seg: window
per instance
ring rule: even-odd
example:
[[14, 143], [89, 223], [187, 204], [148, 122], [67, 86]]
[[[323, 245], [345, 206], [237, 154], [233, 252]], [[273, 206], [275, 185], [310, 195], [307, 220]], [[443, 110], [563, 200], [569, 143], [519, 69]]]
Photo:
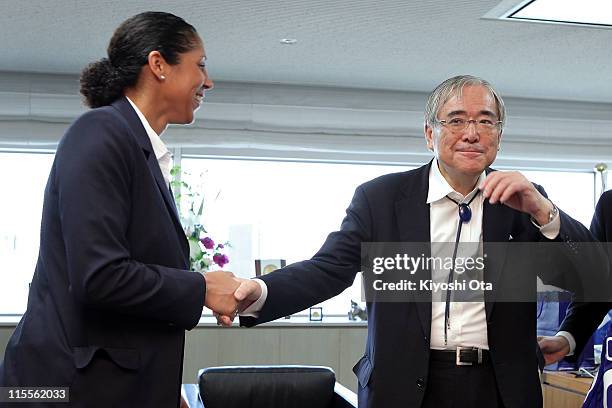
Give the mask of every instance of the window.
[[29, 283], [33, 275], [38, 255], [42, 209], [44, 190], [54, 156], [50, 154], [32, 153], [6, 153], [0, 152], [0, 177], [2, 181], [2, 200], [0, 200], [0, 314], [22, 314], [26, 308]]
[[[205, 198], [204, 223], [213, 238], [231, 241], [230, 264], [225, 268], [242, 277], [254, 276], [254, 259], [283, 258], [289, 263], [311, 258], [320, 247], [329, 233], [338, 229], [347, 207], [357, 186], [379, 175], [407, 170], [413, 167], [372, 165], [206, 159], [186, 158], [182, 160], [182, 170], [190, 174], [184, 180], [193, 185], [201, 184]], [[523, 171], [527, 178], [544, 186], [550, 198], [562, 209], [588, 226], [594, 209], [594, 174], [590, 173]], [[361, 280], [357, 278], [353, 286], [340, 295], [321, 304], [324, 314], [343, 315], [349, 310], [350, 298], [358, 302], [361, 298]]]
[[[185, 157], [181, 162], [183, 170], [190, 173], [185, 180], [194, 186], [201, 186], [205, 198], [204, 223], [212, 237], [220, 241], [229, 240], [233, 246], [229, 251], [230, 263], [227, 268], [243, 277], [254, 276], [254, 259], [284, 258], [289, 263], [310, 258], [320, 247], [329, 233], [338, 229], [357, 186], [380, 175], [412, 168], [404, 166], [244, 160], [212, 159]], [[53, 161], [53, 154], [35, 153], [0, 152], [0, 175], [4, 192], [0, 201], [0, 315], [24, 313], [27, 301], [28, 285], [32, 278], [38, 255], [40, 222], [45, 184]], [[544, 186], [551, 199], [562, 209], [588, 226], [592, 217], [595, 201], [595, 188], [601, 182], [590, 172], [523, 171], [528, 179]], [[361, 282], [358, 276], [353, 286], [340, 295], [323, 303], [325, 315], [346, 315], [351, 300], [361, 300]]]
[[[183, 171], [191, 174], [184, 180], [193, 186], [199, 184], [198, 177], [202, 180], [205, 201], [204, 212], [204, 224], [215, 239], [230, 241], [232, 247], [229, 252], [230, 262], [225, 268], [243, 277], [254, 277], [254, 259], [283, 258], [289, 263], [311, 258], [321, 246], [329, 233], [338, 229], [357, 186], [380, 175], [407, 170], [411, 167], [371, 165], [239, 160], [195, 159], [183, 158], [181, 165]], [[321, 304], [324, 315], [346, 315], [350, 308], [350, 299], [361, 301], [360, 279], [356, 279], [354, 284], [342, 294]]]
[[562, 210], [589, 228], [595, 205], [595, 174], [591, 172], [563, 172], [541, 171], [522, 171], [523, 174], [531, 181], [544, 187], [549, 198]]

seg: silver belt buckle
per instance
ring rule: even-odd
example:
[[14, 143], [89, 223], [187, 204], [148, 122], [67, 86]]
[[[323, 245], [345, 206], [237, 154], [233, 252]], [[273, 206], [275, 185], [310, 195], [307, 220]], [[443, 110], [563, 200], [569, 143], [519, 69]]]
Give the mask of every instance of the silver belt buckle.
[[[462, 362], [460, 358], [461, 352], [461, 350], [475, 350], [472, 348], [460, 347], [456, 347], [456, 365], [459, 366], [471, 366], [474, 364], [471, 362]], [[478, 357], [478, 361], [477, 359], [478, 364], [481, 364], [483, 359], [482, 354], [482, 349], [476, 349], [477, 351]]]

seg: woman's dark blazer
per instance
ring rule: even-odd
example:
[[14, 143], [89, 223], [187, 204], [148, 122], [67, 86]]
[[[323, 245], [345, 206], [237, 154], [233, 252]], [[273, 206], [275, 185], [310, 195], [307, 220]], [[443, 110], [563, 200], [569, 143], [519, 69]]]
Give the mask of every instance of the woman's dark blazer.
[[136, 113], [126, 98], [122, 97], [111, 105], [88, 111], [72, 124], [59, 144], [45, 191], [41, 230], [40, 253], [30, 288], [27, 309], [10, 340], [0, 370], [0, 386], [55, 386], [70, 387], [71, 407], [115, 406], [178, 407], [182, 373], [185, 329], [194, 328], [201, 315], [205, 294], [205, 281], [200, 274], [187, 272], [189, 251], [172, 196], [163, 178], [149, 138]]

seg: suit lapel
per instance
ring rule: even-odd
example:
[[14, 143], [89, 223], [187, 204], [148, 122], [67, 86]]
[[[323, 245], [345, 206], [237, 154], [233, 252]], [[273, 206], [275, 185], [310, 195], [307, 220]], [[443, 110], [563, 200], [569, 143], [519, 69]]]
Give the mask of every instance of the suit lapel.
[[159, 164], [153, 150], [150, 139], [140, 119], [125, 96], [112, 103], [112, 106], [119, 111], [132, 131], [133, 134], [143, 151], [147, 160], [147, 164], [156, 183], [166, 207], [171, 217], [174, 226], [180, 240], [182, 249], [188, 264], [189, 254], [189, 246], [179, 217], [174, 199], [170, 193], [169, 187], [166, 183], [160, 169]]
[[[416, 174], [408, 180], [407, 184], [403, 187], [397, 201], [395, 203], [395, 212], [400, 240], [402, 242], [430, 243], [430, 211], [429, 206], [426, 202], [429, 185], [429, 172], [432, 162], [416, 170]], [[415, 306], [417, 310], [424, 336], [430, 337], [431, 328], [431, 291], [414, 293], [415, 299]], [[423, 279], [431, 279], [431, 271], [427, 270]], [[430, 250], [430, 245], [426, 245], [427, 250]], [[429, 257], [429, 252], [424, 256]]]
[[[490, 320], [496, 297], [496, 291], [506, 257], [507, 253], [507, 247], [512, 230], [513, 212], [510, 208], [500, 204], [491, 205], [486, 198], [483, 204], [483, 219], [482, 223], [483, 237], [483, 249], [484, 253], [489, 255], [485, 261], [484, 281], [492, 284], [493, 290], [489, 292], [485, 291], [485, 308], [488, 322]], [[490, 243], [494, 244], [495, 248], [491, 249]], [[493, 252], [495, 256], [490, 256]]]

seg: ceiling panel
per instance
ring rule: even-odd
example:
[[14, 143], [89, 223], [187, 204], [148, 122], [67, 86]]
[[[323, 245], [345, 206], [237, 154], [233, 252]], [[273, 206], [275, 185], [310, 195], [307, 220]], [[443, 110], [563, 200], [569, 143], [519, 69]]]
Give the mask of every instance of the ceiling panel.
[[[258, 0], [152, 1], [0, 0], [0, 71], [60, 73], [78, 73], [88, 62], [102, 57], [113, 30], [122, 20], [140, 11], [157, 10], [172, 12], [183, 17], [195, 26], [205, 40], [211, 75], [219, 80], [422, 91], [428, 91], [449, 76], [465, 73], [475, 74], [490, 80], [506, 95], [541, 98], [612, 102], [612, 30], [520, 22], [497, 21], [480, 18], [499, 3], [494, 0], [444, 1], [403, 0], [372, 1], [368, 0], [300, 0], [270, 1]], [[297, 45], [280, 45], [280, 38], [297, 38]]]

